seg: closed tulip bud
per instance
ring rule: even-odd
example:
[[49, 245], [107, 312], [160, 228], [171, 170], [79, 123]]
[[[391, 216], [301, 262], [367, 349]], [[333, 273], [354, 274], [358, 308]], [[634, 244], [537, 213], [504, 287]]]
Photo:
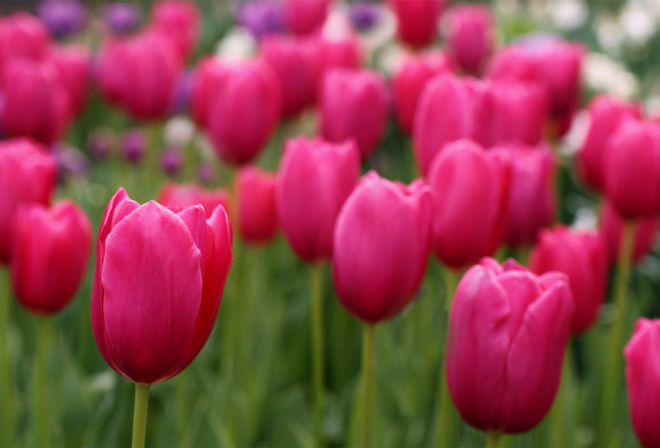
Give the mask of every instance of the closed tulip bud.
[[506, 243], [510, 246], [517, 247], [525, 246], [534, 243], [538, 231], [552, 223], [556, 210], [554, 182], [554, 175], [556, 164], [552, 149], [545, 145], [533, 147], [511, 145], [497, 147], [493, 150], [507, 152], [511, 163], [511, 180], [508, 210], [507, 228], [505, 238]]
[[54, 67], [60, 82], [66, 90], [73, 115], [77, 116], [82, 112], [86, 105], [89, 85], [89, 79], [91, 64], [91, 52], [85, 46], [53, 46], [49, 54], [48, 59]]
[[626, 362], [625, 372], [631, 423], [640, 445], [644, 447], [655, 447], [660, 446], [660, 429], [656, 423], [657, 409], [657, 404], [660, 399], [660, 370], [657, 365], [657, 354], [660, 350], [660, 319], [639, 318], [636, 323], [631, 337], [624, 349], [624, 355]]
[[47, 29], [42, 22], [35, 17], [25, 12], [18, 12], [0, 19], [0, 67], [3, 67], [8, 62], [15, 59], [20, 59], [41, 60], [46, 54], [50, 45], [50, 37]]
[[329, 7], [333, 0], [284, 0], [284, 20], [286, 28], [295, 35], [309, 35], [321, 28], [327, 17]]
[[446, 365], [447, 384], [452, 399], [463, 419], [469, 424], [481, 430], [502, 433], [517, 433], [530, 430], [539, 423], [549, 410], [558, 388], [574, 305], [566, 276], [555, 271], [539, 277], [511, 260], [500, 266], [494, 259], [486, 258], [467, 272], [458, 284], [449, 319]]
[[[610, 260], [614, 262], [619, 259], [619, 256], [624, 220], [609, 201], [604, 201], [601, 213], [600, 230], [607, 244]], [[654, 249], [660, 227], [660, 219], [657, 215], [652, 217], [637, 220], [635, 225], [632, 256], [632, 260], [635, 264], [641, 261]]]
[[432, 204], [429, 187], [421, 179], [408, 186], [381, 178], [374, 171], [365, 175], [347, 200], [338, 217], [334, 235], [332, 266], [333, 280], [339, 301], [350, 314], [365, 322], [376, 323], [395, 317], [411, 301], [421, 284], [426, 268], [430, 251], [430, 229], [432, 213]]
[[121, 149], [123, 154], [127, 161], [134, 164], [140, 163], [146, 151], [148, 143], [145, 135], [141, 129], [133, 129], [125, 133], [122, 139]]
[[186, 60], [190, 58], [194, 50], [198, 40], [201, 28], [201, 19], [199, 9], [194, 1], [184, 0], [167, 0], [156, 2], [153, 7], [150, 28], [151, 30], [161, 34], [164, 37], [172, 39], [177, 48], [182, 60]]
[[254, 166], [246, 166], [239, 169], [236, 175], [236, 182], [238, 222], [238, 231], [242, 239], [253, 244], [266, 244], [273, 240], [278, 230], [278, 221], [276, 203], [276, 175], [262, 170]]
[[276, 201], [279, 223], [289, 244], [297, 255], [308, 263], [313, 263], [330, 260], [332, 255], [332, 242], [336, 219], [343, 204], [357, 183], [360, 166], [358, 149], [353, 141], [337, 144], [327, 142], [320, 139], [308, 140], [304, 138], [287, 140], [279, 169], [276, 187]]
[[226, 278], [232, 262], [232, 230], [227, 214], [221, 206], [216, 207], [207, 220], [203, 206], [197, 205], [173, 211], [153, 201], [141, 205], [131, 200], [121, 188], [112, 198], [105, 211], [97, 239], [95, 273], [91, 307], [92, 327], [98, 348], [106, 362], [118, 373], [131, 381], [141, 384], [151, 384], [167, 380], [180, 372], [190, 364], [206, 342], [215, 322]]
[[392, 82], [393, 97], [397, 122], [404, 132], [411, 134], [413, 126], [413, 122], [422, 92], [429, 81], [438, 75], [455, 72], [453, 63], [444, 52], [437, 51], [424, 54], [408, 56], [396, 69], [393, 75]]
[[0, 264], [9, 262], [10, 243], [12, 239], [10, 235], [13, 219], [18, 208], [21, 204], [34, 203], [49, 205], [56, 186], [56, 163], [54, 157], [42, 146], [28, 139], [14, 139], [0, 142], [0, 191], [4, 192], [0, 196]]
[[272, 35], [264, 38], [261, 43], [261, 54], [265, 62], [271, 67], [277, 78], [280, 89], [282, 101], [282, 115], [289, 117], [297, 115], [305, 109], [313, 105], [316, 99], [316, 93], [321, 69], [322, 57], [319, 40], [315, 38], [297, 38], [280, 35]]
[[389, 2], [396, 17], [398, 29], [398, 35], [401, 41], [410, 46], [415, 48], [424, 47], [430, 45], [436, 38], [438, 30], [438, 23], [446, 2], [445, 0], [390, 0]]
[[200, 60], [192, 72], [190, 84], [190, 112], [193, 119], [197, 126], [204, 128], [206, 125], [208, 115], [209, 99], [211, 95], [211, 91], [222, 82], [223, 77], [226, 73], [224, 66], [216, 57], [207, 57]]
[[356, 36], [352, 35], [332, 36], [322, 36], [321, 42], [322, 65], [324, 74], [335, 68], [344, 68], [357, 70], [363, 66], [363, 51], [359, 41]]
[[165, 175], [170, 176], [175, 176], [180, 170], [183, 164], [183, 155], [180, 149], [173, 147], [168, 147], [163, 150], [161, 158], [161, 167]]
[[648, 218], [660, 212], [660, 124], [656, 123], [632, 120], [621, 125], [608, 141], [603, 158], [603, 172], [605, 184], [605, 194], [620, 215], [627, 220]]
[[231, 214], [229, 193], [223, 187], [215, 190], [207, 190], [195, 184], [175, 184], [167, 182], [162, 187], [157, 197], [156, 201], [166, 207], [172, 209], [189, 207], [195, 205], [202, 205], [205, 211], [207, 219], [210, 218], [213, 212], [218, 205], [222, 205], [227, 215]]
[[17, 211], [13, 225], [10, 267], [12, 289], [17, 300], [26, 308], [32, 312], [40, 314], [52, 314], [61, 310], [70, 303], [85, 277], [91, 249], [92, 233], [90, 221], [84, 211], [73, 202], [65, 200], [50, 208], [38, 203], [29, 203], [24, 205]]
[[449, 50], [461, 68], [468, 73], [479, 73], [484, 63], [492, 50], [494, 42], [494, 22], [492, 12], [489, 6], [478, 4], [466, 4], [456, 6], [446, 13]]
[[385, 81], [381, 75], [375, 72], [365, 71], [355, 71], [344, 69], [334, 69], [325, 75], [321, 83], [319, 103], [320, 111], [320, 133], [324, 139], [334, 142], [341, 142], [351, 138], [355, 139], [360, 149], [362, 160], [366, 159], [373, 153], [386, 130], [388, 119], [388, 91]]
[[436, 257], [444, 264], [453, 269], [462, 269], [479, 261], [482, 257], [492, 255], [503, 240], [506, 228], [511, 178], [511, 169], [508, 158], [500, 152], [487, 152], [479, 145], [469, 140], [461, 140], [448, 145], [434, 160], [429, 173], [429, 182], [433, 191], [434, 208], [433, 229], [433, 245]]
[[639, 106], [624, 103], [610, 96], [601, 95], [594, 98], [590, 103], [588, 107], [590, 124], [586, 136], [577, 155], [577, 166], [581, 179], [588, 187], [597, 192], [602, 192], [604, 188], [603, 157], [606, 145], [608, 141], [622, 123], [640, 118]]
[[572, 334], [577, 335], [589, 329], [596, 321], [606, 297], [608, 274], [608, 255], [604, 240], [598, 232], [586, 230], [582, 231], [574, 230], [563, 225], [559, 225], [551, 229], [542, 231], [537, 244], [532, 250], [530, 256], [530, 268], [539, 275], [553, 271], [558, 271], [567, 275], [574, 302], [575, 308], [570, 327]]

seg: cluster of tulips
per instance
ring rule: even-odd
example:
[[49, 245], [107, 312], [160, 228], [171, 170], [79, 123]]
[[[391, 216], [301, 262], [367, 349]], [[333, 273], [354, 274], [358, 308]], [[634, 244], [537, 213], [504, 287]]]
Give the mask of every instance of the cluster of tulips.
[[[145, 445], [149, 388], [182, 372], [204, 348], [221, 310], [221, 299], [238, 244], [266, 248], [282, 234], [295, 255], [310, 266], [310, 397], [314, 445], [324, 446], [326, 349], [325, 271], [329, 266], [334, 294], [347, 313], [364, 324], [360, 386], [361, 446], [372, 445], [373, 358], [374, 328], [394, 319], [405, 319], [426, 279], [441, 272], [429, 265], [439, 262], [444, 278], [442, 325], [435, 329], [440, 359], [432, 443], [445, 447], [465, 443], [460, 420], [485, 433], [490, 447], [503, 435], [530, 431], [546, 417], [556, 399], [558, 428], [572, 397], [560, 384], [573, 374], [568, 342], [594, 328], [609, 297], [613, 301], [598, 342], [604, 351], [599, 398], [596, 444], [618, 445], [624, 373], [632, 428], [642, 446], [660, 446], [660, 426], [656, 424], [660, 390], [660, 321], [640, 317], [631, 333], [630, 279], [634, 266], [652, 251], [660, 222], [660, 122], [645, 117], [639, 105], [606, 95], [594, 96], [587, 105], [589, 121], [575, 156], [557, 150], [583, 107], [580, 73], [586, 46], [549, 35], [531, 35], [498, 47], [496, 19], [489, 6], [433, 0], [389, 0], [378, 8], [379, 20], [393, 19], [400, 52], [390, 71], [376, 70], [377, 49], [368, 48], [358, 25], [376, 19], [365, 12], [350, 17], [340, 0], [276, 0], [237, 5], [236, 19], [254, 35], [255, 53], [199, 55], [203, 17], [193, 0], [155, 1], [147, 23], [139, 27], [129, 4], [107, 5], [110, 19], [93, 30], [89, 45], [68, 43], [67, 31], [78, 17], [50, 10], [81, 7], [69, 1], [49, 0], [41, 8], [58, 20], [18, 13], [0, 19], [0, 213], [0, 256], [12, 294], [27, 311], [42, 316], [35, 360], [34, 403], [27, 412], [33, 433], [26, 436], [12, 363], [12, 312], [6, 291], [0, 293], [0, 445], [51, 444], [53, 420], [44, 397], [48, 383], [49, 319], [73, 300], [94, 260], [91, 300], [91, 326], [100, 355], [114, 371], [136, 385], [132, 446]], [[133, 126], [121, 142], [138, 180], [124, 183], [108, 200], [101, 221], [93, 226], [86, 212], [70, 198], [53, 203], [53, 197], [77, 197], [64, 187], [67, 162], [58, 148], [82, 133], [92, 157], [102, 170], [110, 144], [105, 132], [117, 122]], [[573, 165], [580, 185], [600, 204], [592, 225], [559, 225]], [[164, 136], [163, 125], [174, 115], [189, 117], [194, 128], [175, 150]], [[401, 181], [386, 178], [388, 161], [381, 148], [393, 133], [399, 136], [394, 160], [410, 160]], [[200, 175], [212, 154], [230, 179], [215, 191], [191, 180], [191, 172], [212, 185], [220, 179], [213, 172]], [[160, 191], [142, 205], [129, 197], [143, 184], [156, 184]], [[156, 160], [177, 180], [163, 183]], [[89, 120], [104, 130], [87, 135]], [[181, 174], [184, 162], [194, 169]], [[617, 273], [610, 286], [610, 267]]]

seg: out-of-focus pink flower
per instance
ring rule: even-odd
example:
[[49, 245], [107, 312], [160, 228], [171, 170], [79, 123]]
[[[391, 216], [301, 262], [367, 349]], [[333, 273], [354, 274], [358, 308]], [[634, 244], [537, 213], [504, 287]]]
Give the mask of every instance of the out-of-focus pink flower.
[[[623, 227], [625, 220], [621, 217], [613, 206], [609, 201], [605, 200], [601, 208], [600, 225], [600, 230], [607, 244], [608, 251], [611, 263], [615, 263], [619, 258]], [[633, 262], [637, 263], [643, 260], [653, 249], [660, 229], [660, 218], [656, 215], [646, 218], [637, 220], [635, 224], [632, 257]]]
[[476, 74], [480, 72], [494, 45], [494, 35], [495, 31], [493, 15], [489, 6], [484, 4], [461, 4], [452, 7], [445, 15], [443, 20], [447, 20], [449, 50], [459, 65], [465, 72]]
[[4, 67], [10, 60], [19, 59], [42, 60], [46, 55], [49, 47], [51, 43], [49, 33], [44, 24], [35, 17], [25, 12], [18, 12], [0, 19], [0, 67]]
[[194, 50], [198, 40], [201, 28], [201, 18], [199, 10], [195, 2], [188, 0], [160, 0], [154, 3], [150, 26], [151, 30], [162, 34], [162, 36], [173, 40], [183, 60], [188, 60], [191, 56]]
[[446, 2], [445, 0], [388, 0], [396, 17], [398, 26], [398, 36], [405, 44], [416, 48], [428, 46], [434, 41], [438, 33], [438, 23]]
[[319, 30], [325, 21], [328, 14], [329, 7], [333, 0], [284, 0], [284, 19], [286, 28], [291, 32], [297, 35], [307, 35]]
[[89, 87], [92, 54], [87, 47], [81, 46], [53, 46], [47, 58], [54, 67], [59, 79], [61, 83], [67, 91], [71, 108], [74, 116], [78, 116], [86, 106]]
[[242, 239], [253, 244], [266, 244], [273, 240], [278, 231], [278, 221], [276, 203], [276, 175], [262, 170], [254, 166], [249, 165], [240, 168], [236, 175], [236, 181], [238, 224], [238, 231]]
[[210, 218], [213, 212], [218, 205], [222, 205], [228, 215], [230, 216], [230, 200], [228, 192], [225, 188], [220, 188], [213, 190], [208, 190], [194, 184], [175, 184], [167, 181], [162, 187], [155, 201], [169, 208], [184, 208], [199, 204], [203, 206], [207, 218]]

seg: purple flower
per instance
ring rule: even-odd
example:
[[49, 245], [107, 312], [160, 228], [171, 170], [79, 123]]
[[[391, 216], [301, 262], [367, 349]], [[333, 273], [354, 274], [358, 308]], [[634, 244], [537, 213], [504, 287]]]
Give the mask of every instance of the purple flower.
[[349, 16], [352, 23], [356, 30], [361, 31], [367, 31], [376, 25], [380, 18], [380, 13], [378, 5], [376, 5], [370, 2], [363, 2], [355, 4], [349, 8]]
[[87, 16], [86, 8], [78, 0], [45, 0], [40, 3], [37, 13], [39, 17], [49, 30], [52, 36], [57, 39], [61, 39], [69, 37], [76, 34], [84, 27]]
[[104, 5], [103, 15], [103, 19], [107, 26], [111, 29], [113, 33], [122, 35], [131, 33], [138, 27], [140, 20], [140, 12], [138, 7], [133, 4], [122, 2], [112, 2]]
[[180, 169], [183, 162], [182, 154], [180, 150], [176, 148], [166, 148], [163, 152], [161, 159], [161, 165], [164, 173], [168, 176], [173, 176], [177, 174]]
[[266, 35], [278, 32], [284, 30], [284, 13], [282, 5], [280, 1], [266, 0], [255, 0], [242, 3], [238, 6], [235, 14], [237, 23], [246, 28], [258, 39]]
[[188, 69], [180, 73], [180, 75], [173, 93], [171, 103], [171, 110], [172, 114], [184, 113], [188, 108], [191, 90], [191, 73]]
[[68, 176], [82, 177], [87, 173], [88, 167], [88, 161], [81, 151], [76, 148], [69, 146], [64, 143], [57, 143], [52, 147], [52, 151], [57, 163], [58, 173], [58, 178], [60, 182], [64, 181]]
[[145, 135], [140, 129], [136, 129], [125, 132], [122, 142], [122, 150], [124, 155], [129, 162], [136, 164], [140, 162], [146, 150], [147, 142]]
[[107, 129], [97, 129], [89, 136], [87, 145], [89, 153], [96, 159], [101, 160], [107, 157], [111, 151], [112, 143], [112, 133]]
[[213, 181], [215, 177], [215, 173], [212, 165], [208, 163], [202, 163], [198, 168], [197, 173], [197, 177], [200, 183], [205, 184], [209, 184]]

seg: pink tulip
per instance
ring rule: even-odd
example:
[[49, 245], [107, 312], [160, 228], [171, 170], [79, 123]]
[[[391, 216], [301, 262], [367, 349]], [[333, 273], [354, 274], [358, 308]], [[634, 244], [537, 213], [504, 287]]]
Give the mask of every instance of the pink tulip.
[[211, 91], [222, 82], [227, 73], [223, 64], [216, 57], [205, 57], [198, 62], [191, 75], [190, 88], [190, 114], [198, 127], [205, 128], [207, 123], [209, 104], [209, 99], [211, 96]]
[[222, 188], [210, 191], [194, 184], [176, 184], [168, 182], [161, 189], [156, 200], [160, 204], [171, 209], [189, 207], [195, 205], [202, 205], [205, 211], [207, 219], [211, 217], [215, 209], [218, 205], [222, 205], [227, 215], [231, 216], [230, 203], [230, 198], [226, 189]]
[[392, 10], [396, 16], [398, 28], [398, 36], [405, 44], [416, 48], [428, 46], [435, 40], [438, 32], [438, 24], [446, 2], [445, 0], [389, 0]]
[[484, 63], [492, 50], [494, 43], [494, 32], [495, 32], [493, 15], [490, 7], [484, 4], [463, 4], [452, 7], [446, 14], [448, 21], [448, 40], [450, 52], [463, 70], [474, 74], [479, 73]]
[[320, 29], [325, 21], [328, 14], [329, 7], [334, 0], [284, 0], [284, 17], [286, 28], [295, 35], [308, 35]]
[[232, 262], [232, 230], [226, 213], [220, 205], [207, 220], [202, 205], [184, 208], [176, 213], [153, 201], [141, 205], [131, 200], [121, 188], [113, 197], [106, 208], [97, 239], [95, 275], [91, 306], [92, 326], [98, 348], [106, 362], [119, 374], [135, 383], [150, 384], [164, 381], [176, 375], [189, 365], [205, 344], [215, 322], [226, 278]]
[[447, 384], [452, 399], [461, 416], [468, 424], [481, 430], [502, 433], [517, 433], [527, 431], [539, 423], [549, 410], [559, 386], [564, 355], [569, 335], [569, 328], [574, 306], [567, 280], [564, 274], [553, 272], [539, 277], [511, 260], [500, 266], [494, 259], [486, 258], [467, 272], [459, 283], [450, 313], [446, 361]]
[[509, 161], [501, 152], [486, 152], [478, 144], [468, 140], [460, 140], [447, 146], [436, 158], [431, 167], [428, 178], [432, 189], [435, 208], [433, 223], [433, 244], [436, 257], [444, 264], [453, 269], [463, 269], [479, 261], [482, 257], [492, 255], [503, 240], [506, 228], [511, 178], [511, 170]]
[[236, 175], [236, 184], [238, 216], [238, 230], [242, 239], [253, 244], [263, 244], [271, 242], [278, 231], [278, 221], [276, 203], [276, 178], [275, 174], [263, 171], [254, 166], [246, 166], [239, 169]]
[[635, 433], [642, 447], [655, 447], [660, 446], [660, 428], [656, 423], [657, 411], [657, 404], [660, 399], [660, 369], [657, 364], [657, 354], [660, 350], [660, 319], [654, 319], [640, 318], [636, 323], [633, 333], [624, 350], [624, 355], [626, 362], [626, 367], [625, 371], [631, 422]]
[[25, 12], [18, 12], [0, 19], [0, 67], [4, 67], [4, 65], [10, 61], [17, 59], [41, 60], [46, 55], [50, 42], [50, 35], [47, 29], [43, 23], [35, 17]]
[[17, 211], [13, 225], [10, 267], [12, 289], [17, 300], [30, 311], [41, 314], [52, 314], [61, 310], [70, 303], [86, 275], [92, 240], [91, 224], [85, 212], [73, 202], [65, 200], [50, 208], [38, 203], [29, 203], [24, 205]]
[[195, 2], [188, 0], [162, 0], [154, 3], [150, 26], [151, 30], [161, 34], [164, 37], [172, 39], [177, 48], [182, 60], [188, 60], [195, 49], [201, 30], [201, 18], [199, 10]]
[[276, 189], [276, 201], [279, 223], [288, 242], [296, 254], [308, 263], [313, 263], [331, 260], [332, 254], [332, 242], [336, 219], [346, 199], [353, 190], [359, 177], [359, 150], [353, 141], [336, 144], [317, 139], [310, 140], [300, 137], [286, 142], [278, 174]]
[[56, 186], [56, 163], [54, 157], [42, 146], [28, 139], [14, 139], [0, 142], [0, 189], [1, 193], [0, 198], [0, 264], [9, 262], [10, 245], [12, 239], [10, 235], [15, 214], [20, 205], [34, 202], [45, 205], [49, 205]]
[[53, 46], [47, 58], [54, 67], [61, 85], [66, 89], [73, 115], [77, 116], [82, 112], [86, 105], [89, 86], [89, 78], [92, 55], [88, 48], [81, 46]]
[[376, 323], [393, 318], [410, 302], [419, 288], [426, 270], [430, 249], [430, 229], [432, 213], [432, 205], [429, 188], [424, 181], [417, 181], [409, 186], [383, 179], [373, 171], [366, 174], [347, 200], [338, 217], [334, 235], [332, 266], [333, 280], [339, 301], [350, 314], [365, 322]]
[[607, 249], [601, 235], [594, 231], [579, 231], [571, 229], [563, 225], [559, 225], [551, 229], [542, 231], [537, 244], [533, 249], [530, 255], [530, 269], [540, 275], [552, 271], [558, 271], [564, 273], [568, 276], [570, 287], [574, 301], [575, 309], [570, 325], [572, 334], [577, 335], [589, 329], [596, 321], [606, 297], [608, 277], [608, 260]]
[[[607, 244], [610, 260], [615, 263], [619, 258], [619, 256], [623, 227], [625, 220], [618, 213], [610, 202], [606, 201], [602, 204], [600, 230]], [[653, 249], [655, 245], [660, 227], [660, 218], [656, 215], [642, 219], [636, 221], [634, 232], [632, 259], [633, 263], [638, 263], [644, 259]]]
[[321, 49], [323, 73], [328, 72], [335, 68], [345, 68], [357, 70], [363, 67], [363, 51], [357, 37], [352, 34], [342, 36], [332, 37], [321, 36]]
[[334, 69], [325, 75], [321, 83], [319, 103], [320, 113], [320, 122], [319, 133], [327, 140], [334, 142], [341, 142], [351, 138], [356, 140], [363, 160], [368, 158], [375, 150], [386, 130], [388, 119], [388, 91], [384, 78], [378, 73], [365, 70], [355, 71], [344, 69]]
[[397, 121], [402, 130], [408, 134], [412, 133], [413, 122], [422, 92], [429, 81], [438, 75], [455, 72], [454, 63], [442, 52], [437, 51], [424, 54], [408, 56], [394, 72], [392, 80], [393, 97]]

